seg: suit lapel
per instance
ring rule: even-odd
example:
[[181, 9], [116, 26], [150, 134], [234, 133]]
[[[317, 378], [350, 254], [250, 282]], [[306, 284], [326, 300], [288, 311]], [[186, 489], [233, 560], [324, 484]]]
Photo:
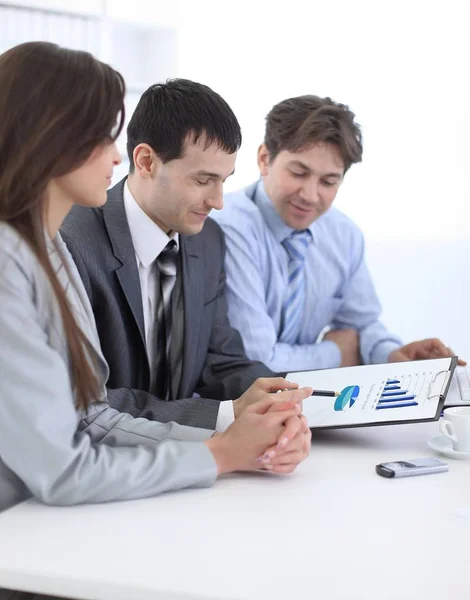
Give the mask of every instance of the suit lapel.
[[194, 357], [198, 350], [198, 346], [204, 302], [204, 261], [202, 252], [199, 246], [198, 236], [185, 237], [180, 235], [183, 284], [184, 310], [184, 342], [182, 374], [178, 397], [186, 397], [190, 391], [189, 387], [191, 374], [193, 370], [192, 365], [194, 361]]
[[145, 348], [146, 344], [143, 311], [140, 283], [134, 248], [124, 206], [123, 189], [126, 179], [124, 179], [108, 191], [108, 199], [103, 208], [103, 217], [115, 258], [122, 263], [116, 270], [117, 277], [133, 315]]

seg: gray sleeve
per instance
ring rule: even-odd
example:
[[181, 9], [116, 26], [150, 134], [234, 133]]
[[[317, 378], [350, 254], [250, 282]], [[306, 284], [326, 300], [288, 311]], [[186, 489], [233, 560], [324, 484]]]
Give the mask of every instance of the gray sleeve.
[[92, 405], [80, 422], [77, 430], [86, 432], [90, 437], [93, 443], [104, 443], [112, 445], [133, 445], [159, 442], [163, 440], [175, 440], [189, 442], [200, 442], [210, 439], [214, 432], [206, 429], [189, 427], [172, 421], [165, 423], [156, 422], [143, 418], [135, 418], [126, 413], [120, 412], [112, 408], [105, 402], [100, 402]]
[[202, 396], [221, 398], [239, 398], [259, 377], [273, 377], [277, 375], [261, 362], [248, 359], [240, 333], [229, 322], [226, 295], [226, 275], [224, 267], [226, 252], [225, 237], [219, 226], [214, 224], [218, 237], [217, 247], [222, 259], [222, 265], [219, 272], [217, 296], [214, 303], [214, 315], [211, 332], [210, 342], [202, 375], [198, 385], [197, 392]]
[[109, 404], [118, 411], [128, 413], [135, 417], [143, 417], [150, 420], [156, 420], [164, 423], [172, 421], [188, 426], [215, 430], [220, 405], [220, 401], [203, 398], [192, 398], [175, 400], [168, 402], [161, 400], [145, 391], [126, 388], [107, 389]]
[[29, 279], [15, 259], [11, 258], [0, 270], [0, 454], [7, 467], [17, 475], [37, 498], [49, 504], [78, 504], [148, 497], [167, 491], [190, 487], [211, 486], [216, 479], [217, 469], [213, 456], [202, 441], [212, 435], [210, 431], [189, 428], [172, 423], [164, 424], [138, 419], [119, 413], [104, 403], [94, 406], [85, 419], [80, 422], [74, 404], [68, 369], [61, 355], [50, 346], [46, 332], [41, 325], [34, 302], [35, 283]]

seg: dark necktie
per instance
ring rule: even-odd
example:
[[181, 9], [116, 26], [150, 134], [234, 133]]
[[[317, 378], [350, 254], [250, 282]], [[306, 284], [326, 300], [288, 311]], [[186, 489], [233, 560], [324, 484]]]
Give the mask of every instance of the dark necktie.
[[157, 396], [162, 399], [168, 400], [171, 392], [171, 364], [170, 357], [172, 322], [172, 293], [176, 282], [178, 250], [175, 240], [170, 240], [164, 249], [157, 258], [156, 262], [159, 273], [160, 290], [157, 307], [156, 322], [157, 327], [155, 361], [156, 376], [155, 391]]

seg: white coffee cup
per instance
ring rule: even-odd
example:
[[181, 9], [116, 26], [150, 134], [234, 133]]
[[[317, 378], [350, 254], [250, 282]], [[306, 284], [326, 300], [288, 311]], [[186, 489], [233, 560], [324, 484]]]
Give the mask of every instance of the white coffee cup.
[[466, 406], [464, 407], [454, 407], [444, 410], [444, 416], [439, 425], [440, 431], [443, 435], [452, 441], [454, 451], [470, 452], [470, 406]]

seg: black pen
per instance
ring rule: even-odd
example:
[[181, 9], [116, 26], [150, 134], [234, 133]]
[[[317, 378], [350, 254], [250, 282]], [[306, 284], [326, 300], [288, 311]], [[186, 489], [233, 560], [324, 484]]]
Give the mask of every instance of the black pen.
[[340, 392], [333, 391], [329, 390], [313, 390], [311, 396], [321, 396], [334, 397], [338, 397], [340, 394]]

